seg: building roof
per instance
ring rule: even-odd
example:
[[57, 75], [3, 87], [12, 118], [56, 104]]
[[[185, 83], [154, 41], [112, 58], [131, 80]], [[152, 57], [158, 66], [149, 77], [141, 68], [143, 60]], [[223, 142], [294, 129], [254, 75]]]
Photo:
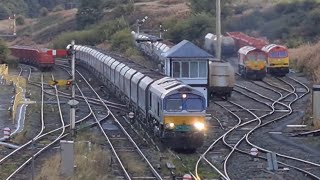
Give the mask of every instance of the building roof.
[[168, 50], [167, 52], [163, 53], [163, 56], [167, 58], [213, 58], [213, 56], [208, 53], [194, 44], [187, 40], [184, 40], [182, 41]]

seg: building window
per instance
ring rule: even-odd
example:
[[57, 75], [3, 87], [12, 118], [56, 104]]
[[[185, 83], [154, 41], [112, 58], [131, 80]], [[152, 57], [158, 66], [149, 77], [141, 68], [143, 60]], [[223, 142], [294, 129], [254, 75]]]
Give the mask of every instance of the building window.
[[189, 78], [189, 70], [190, 72], [189, 67], [189, 62], [181, 62], [182, 64], [182, 70], [181, 77], [184, 78]]
[[197, 78], [198, 76], [198, 62], [190, 62], [190, 78]]
[[205, 62], [199, 62], [199, 77], [205, 78], [206, 76], [207, 78], [207, 63]]
[[178, 78], [180, 78], [180, 62], [173, 62], [173, 64], [172, 73], [173, 77]]
[[192, 62], [188, 61], [174, 61], [176, 62], [172, 62], [172, 77], [177, 78], [206, 78], [207, 76], [207, 62], [205, 61], [201, 62], [195, 61]]

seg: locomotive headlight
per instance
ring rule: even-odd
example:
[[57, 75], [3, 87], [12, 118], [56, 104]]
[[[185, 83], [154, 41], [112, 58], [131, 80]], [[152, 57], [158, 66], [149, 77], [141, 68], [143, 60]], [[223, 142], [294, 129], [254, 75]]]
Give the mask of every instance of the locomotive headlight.
[[187, 96], [187, 94], [182, 94], [182, 98], [185, 99]]
[[167, 125], [166, 123], [166, 128], [171, 129], [173, 129], [175, 127], [174, 123], [168, 123]]
[[194, 122], [194, 126], [196, 129], [202, 131], [200, 130], [204, 130], [205, 126], [204, 123], [199, 122], [196, 122], [195, 124]]

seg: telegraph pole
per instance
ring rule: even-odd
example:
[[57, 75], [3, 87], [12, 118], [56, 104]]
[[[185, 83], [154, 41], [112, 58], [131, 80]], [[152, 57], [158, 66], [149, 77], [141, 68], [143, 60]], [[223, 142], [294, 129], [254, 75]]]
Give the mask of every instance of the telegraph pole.
[[220, 60], [221, 60], [221, 5], [220, 0], [216, 0], [216, 31], [217, 39], [216, 54], [216, 58]]
[[13, 34], [15, 37], [16, 33], [16, 17], [14, 13], [13, 18]]
[[160, 22], [159, 29], [159, 37], [161, 40], [162, 36], [162, 30], [163, 32], [162, 24]]

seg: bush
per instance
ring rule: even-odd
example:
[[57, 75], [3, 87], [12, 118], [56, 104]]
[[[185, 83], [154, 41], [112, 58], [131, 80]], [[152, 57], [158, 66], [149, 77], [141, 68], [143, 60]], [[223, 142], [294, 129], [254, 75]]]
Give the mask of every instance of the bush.
[[9, 17], [11, 12], [10, 11], [7, 7], [1, 5], [0, 8], [0, 19], [7, 19]]
[[1, 39], [0, 40], [0, 62], [2, 62], [2, 63], [7, 61], [9, 53], [10, 53], [10, 51], [7, 46], [5, 42]]
[[62, 4], [55, 6], [52, 10], [53, 12], [57, 12], [60, 11], [65, 10], [65, 6]]
[[297, 69], [305, 73], [311, 78], [314, 83], [319, 83], [320, 81], [320, 56], [318, 52], [320, 47], [320, 42], [316, 43], [318, 44], [312, 45], [307, 45], [299, 46], [301, 47], [295, 49], [291, 49], [289, 52], [289, 56], [291, 64]]
[[[93, 29], [71, 32], [64, 33], [62, 34], [53, 41], [54, 48], [65, 48], [67, 44], [69, 44], [70, 43], [72, 39], [76, 40], [76, 44], [95, 45], [103, 42], [106, 40], [110, 40], [112, 39], [114, 34], [120, 31], [129, 27], [128, 23], [122, 18], [120, 18], [109, 22], [105, 24], [100, 25]], [[132, 39], [130, 36], [130, 40], [132, 41]]]
[[87, 30], [71, 32], [64, 33], [59, 36], [55, 39], [53, 41], [53, 47], [56, 48], [62, 48], [64, 49], [67, 45], [71, 43], [71, 40], [75, 40], [76, 45], [77, 44], [92, 45], [92, 46], [98, 43], [101, 43], [104, 39], [100, 36], [102, 35], [98, 33], [96, 29], [92, 29], [94, 30]]
[[127, 16], [133, 13], [134, 9], [134, 5], [133, 3], [129, 3], [129, 4], [120, 5], [116, 6], [113, 12], [114, 16], [116, 17], [120, 17]]
[[104, 34], [104, 38], [110, 40], [112, 35], [116, 33], [116, 32], [124, 29], [129, 27], [128, 23], [123, 19], [125, 18], [119, 18], [112, 21], [110, 21], [104, 25], [103, 25], [97, 29], [103, 34]]
[[214, 32], [215, 24], [214, 17], [210, 16], [210, 15], [205, 13], [201, 13], [201, 14], [194, 15], [185, 20], [180, 21], [174, 20], [165, 23], [164, 27], [168, 28], [168, 33], [165, 34], [165, 37], [172, 40], [174, 43], [178, 43], [184, 39], [191, 40], [195, 41], [196, 44], [201, 44], [201, 42], [200, 41], [204, 39], [205, 34], [209, 32]]
[[[134, 46], [134, 44], [132, 38], [131, 31], [129, 29], [126, 29], [119, 31], [114, 34], [111, 38], [111, 49], [116, 51], [123, 52], [127, 51], [127, 49]], [[128, 53], [130, 53], [129, 51]]]
[[44, 17], [48, 15], [49, 13], [48, 9], [44, 7], [42, 7], [39, 12], [40, 14], [40, 16]]
[[16, 19], [16, 24], [19, 25], [24, 25], [25, 24], [25, 20], [24, 16], [18, 16]]

